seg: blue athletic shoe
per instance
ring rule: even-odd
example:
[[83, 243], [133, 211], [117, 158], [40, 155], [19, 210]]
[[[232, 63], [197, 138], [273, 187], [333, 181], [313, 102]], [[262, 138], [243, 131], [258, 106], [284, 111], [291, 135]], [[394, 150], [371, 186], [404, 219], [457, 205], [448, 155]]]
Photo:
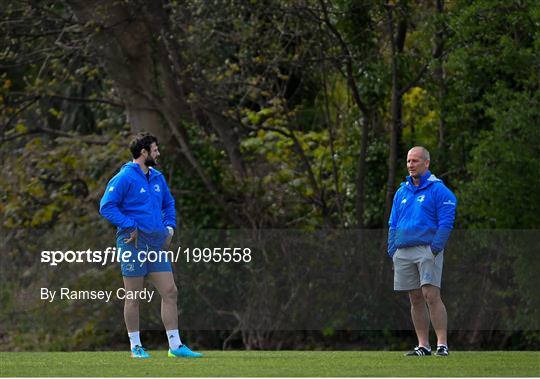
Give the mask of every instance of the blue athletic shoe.
[[201, 357], [204, 355], [203, 354], [195, 352], [189, 349], [186, 345], [183, 345], [176, 349], [169, 349], [168, 352], [168, 357], [175, 357], [190, 358], [194, 358]]
[[131, 351], [131, 357], [134, 358], [139, 359], [143, 359], [150, 358], [150, 356], [145, 350], [142, 346], [136, 345]]

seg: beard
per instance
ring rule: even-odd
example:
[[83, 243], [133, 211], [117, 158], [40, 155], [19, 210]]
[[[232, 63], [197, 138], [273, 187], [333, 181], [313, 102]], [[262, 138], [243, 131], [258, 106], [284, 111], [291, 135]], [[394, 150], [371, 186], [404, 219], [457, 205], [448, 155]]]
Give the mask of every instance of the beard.
[[157, 164], [156, 159], [155, 161], [152, 157], [148, 156], [150, 157], [147, 157], [145, 161], [145, 165], [148, 167], [156, 166]]

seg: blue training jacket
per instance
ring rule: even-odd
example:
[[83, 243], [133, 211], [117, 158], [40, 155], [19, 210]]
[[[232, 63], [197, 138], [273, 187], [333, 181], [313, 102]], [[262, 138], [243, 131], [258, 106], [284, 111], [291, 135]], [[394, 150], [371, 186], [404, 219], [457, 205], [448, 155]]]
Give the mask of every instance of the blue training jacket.
[[428, 170], [421, 178], [419, 186], [414, 186], [412, 178], [408, 175], [406, 181], [401, 184], [394, 197], [392, 209], [389, 221], [388, 248], [388, 254], [392, 257], [397, 249], [407, 247], [421, 245], [430, 245], [432, 252], [437, 253], [443, 250], [453, 228], [457, 201], [455, 195], [437, 178]]
[[121, 230], [135, 227], [144, 232], [150, 233], [162, 231], [168, 226], [176, 228], [176, 219], [175, 202], [170, 192], [164, 177], [158, 170], [150, 168], [148, 179], [138, 164], [134, 162], [129, 162], [122, 166], [121, 170], [109, 182], [100, 203], [100, 214]]

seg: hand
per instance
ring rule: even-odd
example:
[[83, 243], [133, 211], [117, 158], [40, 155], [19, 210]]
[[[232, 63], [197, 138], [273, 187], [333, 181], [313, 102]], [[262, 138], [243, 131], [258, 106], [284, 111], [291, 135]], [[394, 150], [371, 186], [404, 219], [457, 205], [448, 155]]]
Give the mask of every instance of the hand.
[[174, 230], [172, 227], [168, 226], [167, 225], [168, 234], [165, 240], [163, 247], [166, 249], [168, 249], [171, 243], [173, 235], [174, 235]]
[[134, 242], [135, 247], [137, 247], [138, 233], [138, 231], [136, 227], [131, 233], [130, 231], [130, 237], [124, 239], [124, 242], [128, 244], [129, 243]]

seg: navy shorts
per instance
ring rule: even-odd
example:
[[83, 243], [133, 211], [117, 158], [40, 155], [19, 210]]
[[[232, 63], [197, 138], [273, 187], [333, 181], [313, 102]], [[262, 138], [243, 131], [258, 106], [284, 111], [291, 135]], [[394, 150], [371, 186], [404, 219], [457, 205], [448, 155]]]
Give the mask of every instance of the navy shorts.
[[168, 235], [168, 231], [165, 227], [163, 230], [152, 232], [144, 232], [139, 229], [138, 231], [137, 246], [133, 241], [125, 244], [124, 240], [130, 237], [130, 233], [133, 229], [118, 230], [116, 240], [117, 249], [120, 253], [122, 275], [128, 277], [136, 277], [145, 276], [149, 273], [154, 272], [172, 272], [172, 266], [168, 257], [163, 250], [164, 244]]

